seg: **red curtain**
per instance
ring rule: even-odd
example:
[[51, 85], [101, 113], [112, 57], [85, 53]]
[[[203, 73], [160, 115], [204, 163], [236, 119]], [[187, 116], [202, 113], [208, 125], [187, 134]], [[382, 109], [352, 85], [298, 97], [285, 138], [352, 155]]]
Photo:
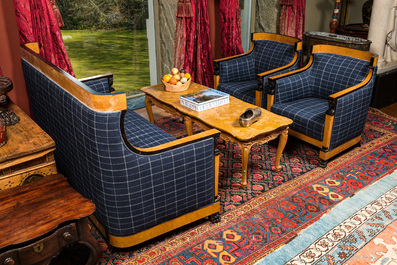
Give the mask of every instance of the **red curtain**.
[[280, 34], [281, 34], [302, 39], [303, 34], [304, 30], [305, 10], [305, 0], [280, 0], [280, 5], [282, 5], [281, 11], [280, 24]]
[[221, 47], [222, 57], [227, 57], [243, 53], [242, 43], [241, 38], [241, 20], [240, 13], [239, 0], [220, 0], [221, 32]]
[[209, 87], [213, 87], [213, 65], [209, 29], [209, 22], [207, 0], [179, 0], [176, 16], [177, 17], [174, 48], [174, 66], [180, 69], [184, 69], [192, 75], [192, 81]]
[[20, 37], [20, 43], [23, 44], [31, 42], [39, 42], [40, 54], [49, 61], [58, 66], [70, 74], [74, 76], [74, 72], [71, 65], [62, 37], [57, 18], [55, 16], [52, 4], [47, 0], [14, 0], [16, 16]]

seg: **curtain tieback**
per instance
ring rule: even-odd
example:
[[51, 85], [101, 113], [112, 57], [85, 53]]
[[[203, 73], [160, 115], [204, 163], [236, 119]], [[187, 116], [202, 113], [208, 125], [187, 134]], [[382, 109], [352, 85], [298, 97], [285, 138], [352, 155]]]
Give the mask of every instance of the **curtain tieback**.
[[176, 16], [178, 17], [182, 17], [184, 18], [189, 17], [193, 17], [193, 13], [191, 4], [190, 0], [179, 0], [177, 7], [177, 11]]
[[280, 0], [280, 5], [293, 5], [293, 0]]

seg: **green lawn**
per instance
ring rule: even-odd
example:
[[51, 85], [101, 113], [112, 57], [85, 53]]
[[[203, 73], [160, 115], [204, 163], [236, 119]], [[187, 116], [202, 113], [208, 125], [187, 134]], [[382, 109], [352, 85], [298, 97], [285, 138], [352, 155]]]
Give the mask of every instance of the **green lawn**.
[[114, 83], [113, 87], [118, 91], [124, 91], [129, 94], [139, 92], [142, 87], [150, 85], [148, 42], [145, 30], [138, 31], [128, 30], [62, 30], [62, 34], [67, 51], [77, 79], [110, 72], [114, 74]]

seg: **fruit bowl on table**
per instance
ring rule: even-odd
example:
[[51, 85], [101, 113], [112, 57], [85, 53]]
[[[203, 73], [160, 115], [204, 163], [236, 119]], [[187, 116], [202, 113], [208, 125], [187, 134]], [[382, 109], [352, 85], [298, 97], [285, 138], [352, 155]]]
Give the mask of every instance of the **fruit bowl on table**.
[[161, 81], [165, 87], [165, 91], [174, 92], [179, 92], [187, 90], [190, 86], [191, 82], [191, 77], [188, 81], [183, 84], [179, 85], [175, 85], [165, 82], [162, 78]]

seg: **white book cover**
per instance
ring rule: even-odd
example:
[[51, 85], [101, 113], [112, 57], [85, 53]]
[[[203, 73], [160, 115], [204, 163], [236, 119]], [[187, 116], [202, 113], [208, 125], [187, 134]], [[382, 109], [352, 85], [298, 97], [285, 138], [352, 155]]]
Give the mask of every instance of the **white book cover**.
[[223, 92], [212, 88], [207, 89], [196, 92], [180, 96], [180, 101], [181, 105], [185, 106], [192, 109], [196, 111], [201, 111], [229, 103], [229, 95]]

